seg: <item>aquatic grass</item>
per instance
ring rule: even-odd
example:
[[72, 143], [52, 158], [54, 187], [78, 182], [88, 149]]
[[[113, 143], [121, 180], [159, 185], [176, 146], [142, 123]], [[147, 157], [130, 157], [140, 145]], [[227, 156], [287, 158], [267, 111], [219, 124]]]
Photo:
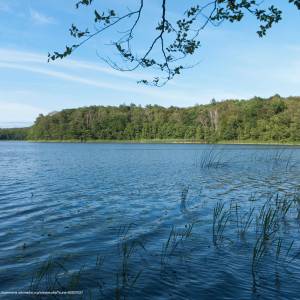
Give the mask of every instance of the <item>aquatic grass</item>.
[[230, 209], [229, 211], [224, 209], [224, 203], [218, 202], [217, 203], [213, 210], [213, 243], [216, 247], [220, 242], [222, 242], [224, 238], [224, 231], [230, 216]]
[[264, 160], [265, 162], [280, 163], [286, 160], [286, 150], [284, 148], [280, 149], [279, 147], [279, 149], [268, 151], [266, 157], [265, 155]]
[[271, 154], [274, 154], [270, 156], [269, 159], [274, 162], [282, 162], [280, 161], [284, 160], [285, 149], [276, 149], [276, 151]]
[[[51, 256], [47, 261], [43, 263], [36, 273], [32, 278], [31, 285], [30, 289], [34, 291], [39, 289], [40, 285], [44, 283], [45, 289], [50, 291], [54, 289], [54, 288], [57, 284], [60, 286], [58, 279], [57, 280], [58, 271], [61, 271], [61, 264], [57, 265]], [[65, 268], [63, 268], [63, 271], [66, 272]], [[57, 267], [59, 267], [59, 269], [57, 272]]]
[[256, 217], [256, 226], [257, 230], [255, 231], [259, 234], [262, 233], [265, 239], [270, 239], [271, 236], [279, 230], [282, 224], [281, 220], [286, 220], [288, 214], [291, 209], [294, 202], [295, 202], [295, 198], [287, 196], [288, 194], [281, 195], [278, 193], [274, 194], [270, 194], [269, 196], [258, 212], [258, 214]]
[[276, 245], [276, 263], [278, 263], [282, 248], [282, 242], [283, 242], [282, 238], [279, 238]]
[[[67, 291], [78, 290], [80, 287], [80, 282], [84, 267], [83, 265], [78, 271], [70, 271], [64, 266], [64, 261], [56, 260], [52, 257], [49, 257], [39, 268], [35, 274], [32, 277], [30, 288], [31, 291], [38, 291], [40, 290], [48, 292], [58, 291]], [[51, 296], [55, 298], [55, 294]], [[83, 297], [83, 294], [80, 296]]]
[[[268, 235], [265, 229], [266, 223], [270, 222], [266, 220], [271, 220], [270, 214], [262, 223], [262, 227], [263, 227], [261, 234], [257, 238], [252, 251], [251, 274], [252, 274], [253, 287], [255, 290], [257, 283], [257, 279], [258, 267], [262, 259], [266, 253], [271, 234], [269, 231]], [[280, 242], [277, 246], [276, 252], [280, 253], [281, 244]]]
[[[42, 290], [51, 292], [56, 291], [66, 291], [79, 290], [83, 280], [87, 283], [97, 286], [98, 293], [105, 299], [108, 295], [104, 294], [104, 282], [102, 279], [96, 281], [95, 278], [82, 277], [85, 271], [85, 266], [83, 266], [77, 271], [69, 271], [65, 265], [65, 260], [50, 258], [45, 263], [44, 262], [33, 277], [29, 290], [36, 291]], [[115, 299], [126, 299], [136, 284], [145, 269], [142, 265], [136, 273], [133, 268], [134, 263], [133, 261], [135, 256], [139, 254], [139, 249], [146, 250], [142, 240], [136, 240], [131, 236], [130, 231], [134, 224], [120, 226], [119, 231], [118, 253], [120, 258], [117, 271], [112, 273], [112, 277], [116, 278], [116, 284], [114, 288], [114, 295]], [[101, 270], [105, 262], [105, 256], [97, 255], [95, 264], [97, 269]], [[94, 299], [92, 292], [87, 286], [84, 286], [84, 299], [89, 298]]]
[[293, 162], [293, 151], [291, 150], [281, 149], [277, 149], [275, 152], [273, 151], [270, 153], [268, 157], [267, 156], [265, 162], [272, 163], [273, 168], [278, 167], [280, 167], [285, 169], [285, 171], [288, 171], [294, 167], [295, 165]]
[[[254, 290], [257, 284], [257, 279], [258, 267], [267, 251], [269, 249], [271, 253], [274, 253], [275, 259], [275, 268], [277, 273], [277, 266], [280, 264], [284, 264], [291, 261], [288, 257], [294, 244], [294, 240], [289, 244], [279, 235], [283, 233], [280, 229], [294, 202], [294, 198], [290, 198], [287, 194], [282, 195], [282, 198], [278, 193], [274, 195], [270, 195], [258, 212], [256, 225], [256, 230], [257, 238], [253, 248], [252, 256], [251, 270]], [[271, 245], [275, 245], [273, 250]], [[283, 251], [285, 251], [285, 255], [283, 255]]]
[[[253, 288], [255, 291], [257, 283], [257, 277], [258, 267], [260, 262], [264, 256], [267, 250], [268, 242], [272, 242], [271, 239], [275, 234], [279, 228], [277, 215], [279, 210], [272, 207], [272, 200], [274, 196], [270, 195], [258, 212], [258, 214], [256, 217], [256, 230], [257, 238], [254, 245], [252, 252], [251, 272], [252, 276]], [[277, 246], [277, 252], [280, 252], [281, 242]]]
[[213, 168], [215, 169], [220, 168], [225, 166], [227, 162], [224, 159], [224, 154], [222, 150], [216, 150], [216, 148], [214, 147], [212, 147], [208, 150], [204, 150], [202, 153], [201, 158], [198, 164], [202, 169], [209, 169]]
[[97, 255], [96, 260], [96, 267], [98, 267], [98, 268], [103, 266], [105, 259], [105, 257], [103, 256]]
[[[294, 259], [288, 260], [288, 258], [294, 244], [294, 240], [291, 241], [289, 245], [288, 245], [282, 237], [279, 237], [275, 242], [275, 268], [277, 272], [278, 265], [285, 265], [291, 263], [291, 261]], [[284, 251], [285, 249], [285, 253], [283, 253]]]
[[[95, 265], [97, 270], [101, 275], [101, 272], [103, 268], [105, 260], [105, 257], [100, 255], [97, 255], [96, 260], [96, 261]], [[94, 281], [98, 287], [98, 289], [102, 296], [104, 296], [103, 292], [104, 286], [104, 281], [102, 277], [102, 276], [99, 278], [94, 280]]]
[[131, 263], [133, 256], [137, 254], [140, 249], [147, 251], [142, 241], [133, 239], [130, 237], [129, 232], [134, 224], [130, 223], [132, 224], [121, 226], [119, 230], [119, 241], [118, 246], [119, 254], [121, 258], [120, 266], [118, 271], [116, 274], [116, 280], [115, 295], [116, 299], [125, 298], [128, 293], [135, 285], [137, 281], [145, 270], [145, 268], [141, 267], [140, 270], [134, 273], [131, 267]]
[[162, 245], [161, 260], [161, 266], [164, 266], [167, 258], [172, 255], [173, 255], [178, 246], [180, 242], [180, 238], [179, 234], [176, 230], [174, 226], [172, 226], [171, 230], [168, 237], [167, 242]]
[[183, 188], [181, 194], [181, 198], [180, 207], [181, 211], [185, 212], [189, 211], [188, 210], [186, 206], [187, 202], [186, 204], [187, 197], [189, 190], [189, 186], [187, 186]]
[[281, 269], [279, 270], [280, 266], [284, 268], [285, 271], [287, 271], [287, 266], [296, 258], [295, 256], [290, 259], [288, 259], [290, 253], [294, 244], [294, 240], [291, 241], [284, 255], [284, 247], [286, 243], [282, 237], [279, 237], [277, 241], [275, 243], [275, 249], [276, 247], [275, 254], [275, 284], [279, 285], [280, 283], [280, 276], [282, 273]]
[[139, 244], [134, 241], [128, 241], [124, 242], [123, 242], [121, 247], [122, 249], [121, 256], [122, 260], [121, 265], [121, 275], [123, 287], [132, 285], [131, 281], [135, 282], [136, 280], [140, 275], [142, 271], [142, 270], [137, 273], [137, 275], [133, 275], [133, 277], [130, 277], [130, 265], [129, 267], [131, 257], [133, 256], [136, 251]]
[[294, 199], [292, 198], [289, 199], [286, 193], [281, 200], [281, 198], [280, 198], [278, 193], [277, 193], [275, 198], [275, 202], [276, 208], [280, 214], [280, 217], [283, 219], [285, 219], [287, 214], [291, 207], [294, 202]]
[[181, 197], [181, 201], [186, 201], [189, 190], [189, 186], [187, 186], [182, 189]]
[[172, 227], [167, 240], [166, 243], [163, 243], [161, 253], [161, 270], [164, 269], [168, 259], [175, 255], [176, 250], [180, 247], [178, 246], [184, 246], [185, 241], [187, 241], [187, 239], [191, 237], [193, 228], [195, 223], [185, 224], [185, 228], [183, 231], [177, 230], [173, 225]]
[[295, 161], [293, 164], [293, 157], [294, 153], [292, 152], [290, 152], [290, 153], [286, 160], [286, 164], [285, 167], [286, 171], [287, 171], [295, 167], [296, 165]]
[[253, 202], [257, 201], [257, 199], [255, 193], [251, 193], [250, 198], [249, 196], [248, 201]]
[[284, 248], [285, 244], [284, 241], [282, 237], [279, 237], [277, 240], [276, 246], [276, 250], [275, 254], [276, 262], [277, 263], [281, 262], [282, 263], [286, 262], [291, 262], [291, 260], [289, 261], [288, 260], [289, 255], [293, 247], [295, 241], [293, 239], [290, 243], [286, 249], [284, 256], [283, 257], [283, 253], [285, 246]]
[[293, 200], [296, 206], [297, 214], [297, 219], [300, 220], [300, 189], [299, 191], [297, 190], [294, 194]]
[[273, 169], [279, 168], [282, 170], [289, 171], [295, 167], [296, 167], [296, 163], [294, 160], [294, 151], [290, 149], [289, 150], [282, 148], [284, 149], [279, 149], [268, 151], [265, 155], [259, 156], [255, 155], [252, 157], [252, 161], [256, 163], [258, 162], [263, 163], [267, 165]]
[[[230, 205], [226, 199], [217, 202], [213, 207], [213, 214], [209, 214], [209, 221], [212, 221], [212, 237], [213, 245], [219, 247], [225, 239], [231, 238], [230, 234], [237, 232], [239, 236], [232, 240], [232, 244], [237, 243], [231, 249], [235, 250], [237, 246], [244, 246], [243, 250], [247, 250], [245, 257], [249, 265], [249, 278], [254, 290], [260, 287], [263, 272], [273, 275], [273, 270], [278, 281], [281, 269], [285, 268], [295, 259], [299, 257], [299, 253], [294, 250], [295, 244], [288, 235], [289, 231], [285, 229], [286, 224], [295, 220], [295, 213], [299, 213], [300, 205], [299, 190], [293, 192], [271, 192], [253, 196], [255, 201], [248, 202], [247, 197], [241, 201], [231, 200]], [[111, 298], [118, 299], [130, 299], [135, 293], [140, 294], [139, 286], [149, 272], [148, 261], [150, 254], [143, 239], [135, 236], [135, 231], [132, 231], [134, 224], [120, 226], [118, 233], [117, 254], [117, 263], [113, 265], [113, 269], [108, 276], [109, 290], [105, 290], [99, 282], [99, 288], [96, 293], [100, 292], [103, 299]], [[190, 248], [189, 240], [193, 235], [195, 223], [188, 223], [183, 227], [172, 226], [163, 239], [164, 243], [156, 248], [156, 255], [151, 256], [151, 272], [157, 272], [157, 276], [167, 274], [166, 280], [170, 280], [171, 276], [176, 276], [176, 280], [181, 280], [186, 273], [177, 274], [181, 271], [174, 268], [180, 268], [183, 262], [178, 260], [185, 257], [189, 252], [197, 258], [197, 247]], [[69, 272], [61, 261], [57, 264], [53, 262], [45, 264], [44, 268], [36, 278], [35, 282], [37, 287], [48, 285], [48, 289], [64, 290], [70, 287], [76, 290], [82, 285], [82, 279], [86, 280], [91, 278], [82, 278], [85, 272], [84, 268], [76, 272]], [[189, 187], [184, 187], [181, 193], [181, 204], [186, 204]], [[105, 256], [97, 256], [96, 265], [100, 270], [106, 261]], [[241, 244], [238, 238], [243, 238], [247, 235], [249, 242]], [[86, 289], [84, 297], [87, 297], [90, 290]], [[212, 248], [208, 247], [208, 257]], [[92, 300], [95, 295], [90, 294]]]
[[252, 251], [252, 255], [251, 270], [253, 287], [255, 290], [257, 283], [257, 270], [259, 263], [264, 255], [265, 255], [267, 247], [266, 245], [266, 241], [263, 236], [260, 236], [257, 238]]
[[244, 238], [246, 233], [250, 227], [254, 218], [253, 216], [255, 209], [254, 207], [250, 208], [249, 211], [240, 216], [239, 207], [237, 203], [236, 203], [235, 207], [236, 221], [238, 233], [240, 237]]
[[267, 210], [263, 211], [262, 214], [262, 235], [264, 240], [269, 240], [274, 233], [278, 230], [277, 214], [277, 210], [272, 208], [273, 207], [268, 207]]

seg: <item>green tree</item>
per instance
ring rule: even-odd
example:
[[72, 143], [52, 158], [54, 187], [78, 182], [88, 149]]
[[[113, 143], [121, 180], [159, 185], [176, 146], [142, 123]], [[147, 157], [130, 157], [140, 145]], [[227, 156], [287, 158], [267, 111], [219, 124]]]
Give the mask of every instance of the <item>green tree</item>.
[[31, 128], [22, 130], [12, 129], [0, 129], [0, 139], [17, 139], [52, 140], [56, 139], [61, 140], [75, 139], [81, 141], [100, 139], [108, 140], [125, 139], [133, 140], [148, 139], [176, 139], [195, 140], [208, 143], [216, 142], [222, 140], [243, 140], [289, 142], [300, 142], [300, 97], [279, 98], [274, 96], [267, 99], [255, 98], [247, 101], [243, 100], [228, 100], [218, 102], [214, 105], [198, 105], [187, 108], [171, 107], [167, 108], [155, 105], [149, 105], [145, 107], [130, 105], [122, 105], [118, 107], [108, 106], [94, 106], [75, 109], [69, 109], [47, 115], [40, 115]]

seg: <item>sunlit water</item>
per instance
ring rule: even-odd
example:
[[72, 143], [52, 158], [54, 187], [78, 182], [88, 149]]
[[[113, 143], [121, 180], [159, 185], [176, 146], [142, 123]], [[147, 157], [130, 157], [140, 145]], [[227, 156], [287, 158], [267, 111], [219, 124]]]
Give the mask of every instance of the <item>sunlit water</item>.
[[[13, 142], [0, 142], [0, 291], [39, 291], [64, 290], [83, 291], [83, 295], [71, 296], [72, 299], [182, 299], [300, 299], [300, 241], [299, 236], [300, 222], [297, 216], [297, 198], [300, 186], [300, 147], [231, 145], [221, 146], [200, 145], [112, 144], [52, 144]], [[265, 251], [255, 270], [256, 282], [254, 286], [252, 269], [253, 251], [257, 237], [257, 212], [267, 200], [275, 198], [293, 200], [286, 216], [280, 222], [280, 228], [268, 243]], [[228, 213], [228, 220], [217, 242], [213, 242], [213, 212], [218, 202], [223, 204]], [[238, 218], [242, 219], [254, 207], [253, 220], [244, 235], [239, 234]], [[0, 294], [3, 299], [37, 299], [37, 296], [15, 295]], [[282, 238], [282, 251], [276, 256], [278, 238]], [[65, 300], [69, 296], [55, 296]], [[241, 215], [236, 215], [236, 204]], [[172, 228], [174, 233], [168, 243]], [[52, 299], [49, 294], [42, 299]]]

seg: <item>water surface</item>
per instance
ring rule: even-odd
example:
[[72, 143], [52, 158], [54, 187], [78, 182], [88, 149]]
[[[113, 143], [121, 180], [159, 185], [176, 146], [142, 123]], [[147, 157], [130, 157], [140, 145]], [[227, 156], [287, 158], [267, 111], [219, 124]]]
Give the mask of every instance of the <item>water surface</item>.
[[[177, 299], [299, 299], [300, 287], [299, 225], [297, 201], [300, 187], [300, 148], [283, 146], [228, 145], [132, 144], [91, 144], [0, 142], [0, 291], [59, 290], [82, 290], [84, 299]], [[278, 223], [280, 227], [267, 243], [266, 249], [255, 270], [256, 282], [254, 287], [252, 270], [253, 250], [259, 234], [259, 222], [258, 213], [265, 202], [276, 202], [276, 198], [291, 204], [289, 211]], [[218, 203], [223, 205], [229, 216], [221, 234], [215, 242], [213, 235], [213, 213]], [[253, 207], [253, 220], [244, 235], [240, 234], [242, 224]], [[31, 299], [35, 297], [26, 296], [2, 295], [3, 299]], [[282, 238], [282, 250], [276, 257], [276, 250]]]

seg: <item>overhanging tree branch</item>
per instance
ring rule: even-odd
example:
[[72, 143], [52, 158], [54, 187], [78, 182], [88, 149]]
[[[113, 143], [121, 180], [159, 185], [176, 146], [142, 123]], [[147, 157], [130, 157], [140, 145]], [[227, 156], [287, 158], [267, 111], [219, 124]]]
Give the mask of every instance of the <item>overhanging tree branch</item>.
[[[264, 8], [265, 1], [257, 0], [213, 0], [201, 1], [201, 5], [199, 4], [191, 7], [183, 12], [183, 17], [177, 20], [172, 20], [167, 17], [168, 8], [167, 5], [167, 0], [161, 0], [161, 12], [158, 25], [153, 29], [159, 33], [153, 37], [149, 46], [144, 49], [144, 54], [140, 55], [135, 54], [133, 48], [132, 43], [135, 39], [134, 35], [137, 28], [140, 25], [142, 17], [145, 13], [145, 0], [137, 0], [137, 8], [120, 16], [114, 9], [108, 9], [106, 13], [94, 9], [94, 22], [98, 26], [92, 33], [88, 28], [84, 30], [80, 30], [76, 25], [72, 24], [70, 30], [70, 34], [79, 42], [65, 48], [63, 52], [48, 53], [48, 61], [65, 58], [70, 55], [77, 49], [85, 44], [90, 40], [97, 37], [121, 24], [128, 22], [128, 29], [122, 32], [120, 37], [111, 43], [115, 48], [122, 59], [122, 64], [109, 57], [104, 58], [100, 52], [98, 56], [113, 68], [122, 71], [133, 71], [139, 68], [152, 68], [159, 74], [150, 81], [143, 79], [139, 81], [141, 83], [161, 86], [181, 73], [183, 69], [190, 67], [180, 63], [184, 59], [195, 54], [196, 50], [200, 48], [199, 34], [210, 24], [218, 27], [224, 20], [232, 23], [242, 21], [246, 15], [250, 15], [256, 18], [259, 23], [259, 27], [257, 31], [258, 37], [263, 37], [272, 26], [280, 21], [282, 17], [282, 12], [273, 5]], [[77, 9], [83, 6], [89, 6], [93, 4], [94, 0], [82, 0], [76, 3]], [[300, 9], [300, 0], [286, 0], [298, 9]]]

